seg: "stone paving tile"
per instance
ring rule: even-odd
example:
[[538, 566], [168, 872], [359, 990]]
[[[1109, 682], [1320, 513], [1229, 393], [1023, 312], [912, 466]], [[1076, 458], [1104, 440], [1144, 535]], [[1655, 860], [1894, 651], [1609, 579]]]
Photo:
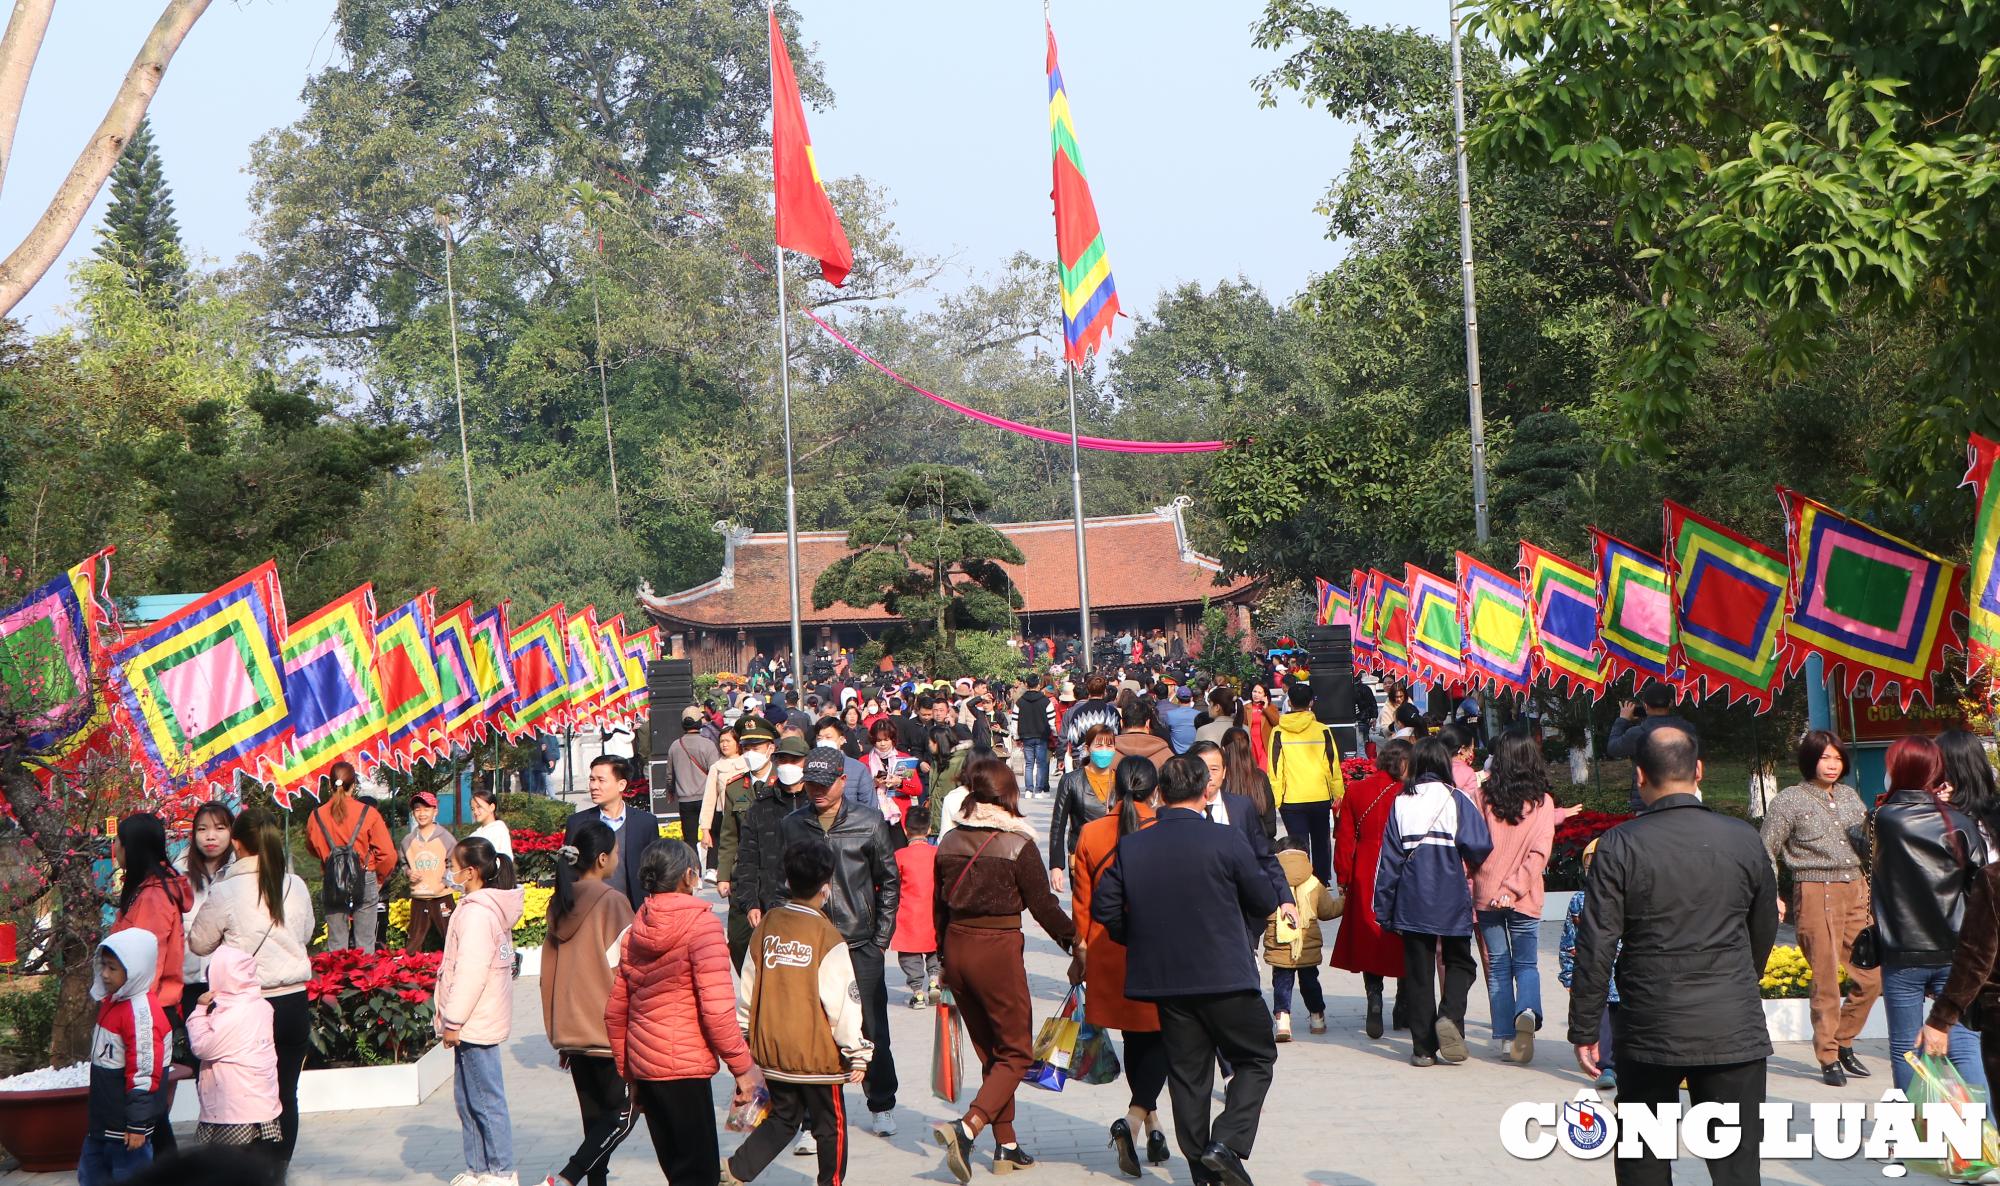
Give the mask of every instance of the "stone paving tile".
[[[1567, 996], [1555, 978], [1558, 923], [1543, 932], [1544, 999], [1550, 1014], [1534, 1065], [1519, 1068], [1492, 1056], [1483, 986], [1474, 987], [1467, 1038], [1476, 1056], [1465, 1065], [1421, 1070], [1407, 1066], [1408, 1043], [1395, 1034], [1371, 1043], [1361, 1031], [1364, 1003], [1360, 977], [1323, 969], [1331, 1032], [1284, 1045], [1250, 1169], [1262, 1186], [1417, 1186], [1478, 1181], [1543, 1185], [1609, 1182], [1610, 1167], [1555, 1155], [1540, 1161], [1515, 1161], [1502, 1150], [1496, 1131], [1501, 1113], [1516, 1100], [1566, 1100], [1583, 1084], [1562, 1041]], [[348, 1186], [355, 1183], [443, 1183], [462, 1168], [460, 1134], [448, 1085], [417, 1107], [306, 1116], [291, 1180], [294, 1186]], [[906, 1008], [900, 987], [891, 987], [891, 1031], [902, 1085], [896, 1117], [901, 1131], [887, 1141], [870, 1134], [855, 1090], [849, 1179], [854, 1183], [951, 1181], [929, 1136], [929, 1125], [956, 1113], [928, 1091], [933, 1014]], [[516, 1033], [505, 1065], [521, 1178], [530, 1184], [563, 1165], [579, 1137], [572, 1090], [542, 1035], [536, 982], [524, 979], [516, 987]], [[1095, 1087], [1073, 1084], [1059, 1094], [1024, 1088], [1016, 1124], [1039, 1163], [1028, 1180], [1041, 1186], [1097, 1186], [1122, 1180], [1107, 1144], [1106, 1125], [1124, 1111], [1123, 1084]], [[1859, 1050], [1879, 1074], [1836, 1091], [1818, 1083], [1806, 1044], [1784, 1044], [1771, 1064], [1770, 1098], [1801, 1101], [1877, 1099], [1888, 1082], [1886, 1042], [1863, 1042]], [[1866, 1162], [1765, 1162], [1764, 1181], [1825, 1186], [1882, 1181], [1881, 1168]], [[1032, 928], [1026, 963], [1041, 1016], [1061, 997], [1066, 957]], [[662, 1180], [643, 1124], [613, 1158], [611, 1180], [644, 1183]], [[785, 1155], [759, 1180], [783, 1186], [811, 1183], [816, 1162]], [[68, 1186], [74, 1175], [12, 1172], [0, 1173], [0, 1186]], [[1192, 1181], [1176, 1147], [1172, 1163], [1144, 1173], [1147, 1186]], [[718, 1120], [727, 1106], [727, 1076], [717, 1076], [714, 1094]], [[1684, 1162], [1682, 1181], [1706, 1181], [1704, 1168]], [[977, 1181], [989, 1177], [989, 1144], [983, 1146]], [[1045, 821], [1046, 806], [1029, 804], [1030, 815]], [[741, 1139], [724, 1132], [725, 1154]]]

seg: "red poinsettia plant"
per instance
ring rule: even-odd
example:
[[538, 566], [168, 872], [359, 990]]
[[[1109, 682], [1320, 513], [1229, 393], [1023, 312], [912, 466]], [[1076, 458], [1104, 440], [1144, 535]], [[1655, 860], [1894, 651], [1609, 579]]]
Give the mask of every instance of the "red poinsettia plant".
[[518, 878], [524, 882], [548, 882], [554, 878], [557, 854], [563, 843], [562, 833], [553, 831], [542, 832], [524, 828], [514, 828], [510, 832]]
[[1585, 810], [1573, 815], [1558, 825], [1551, 847], [1551, 854], [1545, 881], [1549, 887], [1581, 887], [1583, 879], [1582, 852], [1588, 844], [1609, 829], [1632, 818], [1630, 813], [1611, 813]]
[[1375, 760], [1365, 757], [1351, 757], [1343, 760], [1341, 764], [1344, 781], [1352, 782], [1373, 777], [1379, 771]]
[[309, 1065], [315, 1067], [371, 1066], [415, 1061], [434, 1044], [433, 1001], [442, 954], [399, 951], [365, 952], [341, 949], [312, 956], [312, 978], [306, 986], [311, 1021]]

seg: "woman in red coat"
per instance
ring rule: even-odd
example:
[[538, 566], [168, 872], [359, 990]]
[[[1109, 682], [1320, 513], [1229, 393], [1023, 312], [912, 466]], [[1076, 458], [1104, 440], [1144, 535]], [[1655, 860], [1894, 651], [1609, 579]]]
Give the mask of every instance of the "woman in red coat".
[[[1367, 997], [1366, 1032], [1371, 1039], [1379, 1039], [1383, 1032], [1382, 988], [1385, 977], [1401, 980], [1405, 973], [1401, 941], [1397, 935], [1385, 932], [1373, 913], [1375, 873], [1393, 804], [1407, 774], [1412, 748], [1411, 742], [1399, 738], [1383, 745], [1377, 760], [1377, 772], [1363, 780], [1349, 783], [1334, 826], [1333, 874], [1344, 895], [1345, 906], [1329, 959], [1330, 966], [1363, 974]], [[1400, 985], [1394, 1021], [1401, 1028]]]

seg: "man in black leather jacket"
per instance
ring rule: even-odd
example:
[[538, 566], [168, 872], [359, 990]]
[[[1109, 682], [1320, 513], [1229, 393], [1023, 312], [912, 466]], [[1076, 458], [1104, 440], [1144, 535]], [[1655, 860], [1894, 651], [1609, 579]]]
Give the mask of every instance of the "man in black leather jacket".
[[[1692, 732], [1660, 724], [1645, 735], [1636, 758], [1645, 813], [1603, 834], [1587, 878], [1584, 909], [1577, 935], [1568, 1034], [1586, 1076], [1599, 1075], [1598, 1031], [1615, 958], [1620, 999], [1614, 1020], [1619, 1103], [1674, 1103], [1684, 1078], [1693, 1101], [1739, 1104], [1742, 1128], [1738, 1151], [1709, 1163], [1710, 1177], [1719, 1186], [1754, 1186], [1759, 1182], [1760, 1106], [1766, 1095], [1766, 1061], [1772, 1052], [1760, 999], [1760, 979], [1777, 932], [1776, 878], [1758, 833], [1748, 823], [1708, 810], [1699, 796], [1701, 769]], [[1620, 1185], [1670, 1181], [1670, 1168], [1657, 1158], [1618, 1159], [1614, 1168]]]
[[751, 927], [759, 925], [763, 914], [781, 904], [788, 895], [782, 860], [785, 843], [781, 832], [784, 820], [809, 802], [798, 773], [809, 750], [804, 738], [789, 734], [778, 741], [772, 760], [773, 781], [757, 786], [754, 799], [742, 818], [729, 898], [733, 910], [744, 915]]
[[782, 822], [780, 850], [801, 839], [822, 839], [833, 849], [835, 864], [825, 914], [846, 940], [863, 1009], [863, 1033], [875, 1046], [863, 1085], [874, 1134], [887, 1137], [897, 1132], [893, 1116], [898, 1085], [890, 1041], [884, 955], [894, 932], [901, 887], [887, 823], [878, 811], [845, 798], [845, 758], [839, 750], [824, 746], [813, 749], [804, 760], [804, 781], [808, 802]]

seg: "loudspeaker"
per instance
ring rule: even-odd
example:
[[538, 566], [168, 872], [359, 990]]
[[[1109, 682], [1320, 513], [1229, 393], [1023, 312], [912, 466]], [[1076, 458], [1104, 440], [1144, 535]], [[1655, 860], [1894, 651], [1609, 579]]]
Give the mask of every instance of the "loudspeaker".
[[649, 737], [652, 755], [664, 755], [667, 749], [681, 734], [680, 720], [683, 709], [694, 702], [692, 660], [659, 659], [648, 664], [649, 714]]
[[1314, 626], [1304, 631], [1310, 677], [1315, 696], [1315, 716], [1320, 722], [1331, 725], [1353, 725], [1355, 721], [1351, 632], [1348, 626]]

